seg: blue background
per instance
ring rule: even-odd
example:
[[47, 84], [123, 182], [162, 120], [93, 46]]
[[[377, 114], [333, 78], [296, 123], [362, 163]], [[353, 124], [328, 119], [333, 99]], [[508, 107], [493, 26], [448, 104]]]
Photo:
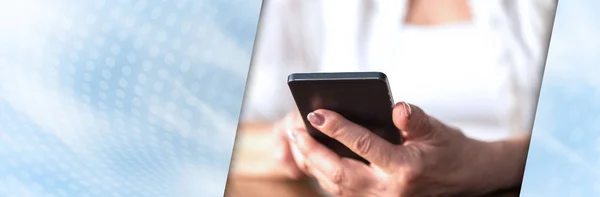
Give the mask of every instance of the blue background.
[[128, 196], [222, 196], [224, 191], [261, 5], [261, 1], [229, 0], [110, 0], [81, 1], [69, 0], [0, 0], [0, 196], [32, 197], [43, 196]]
[[600, 2], [591, 0], [571, 0], [569, 1], [559, 1], [543, 82], [526, 169], [521, 196], [527, 197], [534, 196], [554, 197], [585, 196], [600, 196], [600, 143], [600, 41], [598, 37], [600, 33], [600, 11]]

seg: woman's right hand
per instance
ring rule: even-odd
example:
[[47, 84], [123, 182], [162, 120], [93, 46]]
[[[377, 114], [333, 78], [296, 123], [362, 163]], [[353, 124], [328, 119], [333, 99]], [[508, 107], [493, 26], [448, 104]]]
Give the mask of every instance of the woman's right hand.
[[273, 127], [273, 133], [275, 138], [274, 155], [277, 161], [278, 166], [279, 166], [287, 178], [292, 179], [299, 179], [304, 177], [305, 173], [298, 167], [303, 161], [297, 161], [293, 158], [302, 158], [293, 156], [301, 154], [299, 150], [290, 145], [288, 134], [290, 130], [306, 129], [305, 125], [301, 116], [298, 111], [292, 111], [286, 115], [283, 119], [277, 122]]

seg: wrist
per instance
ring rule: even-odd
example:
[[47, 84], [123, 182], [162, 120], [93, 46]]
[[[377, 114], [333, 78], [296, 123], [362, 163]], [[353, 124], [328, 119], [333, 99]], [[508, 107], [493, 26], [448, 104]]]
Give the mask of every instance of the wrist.
[[522, 181], [525, 165], [529, 140], [522, 138], [516, 138], [493, 142], [474, 141], [473, 146], [471, 151], [476, 150], [480, 150], [474, 154], [473, 163], [475, 166], [468, 172], [472, 179], [471, 181], [475, 188], [485, 194], [503, 190], [519, 189]]

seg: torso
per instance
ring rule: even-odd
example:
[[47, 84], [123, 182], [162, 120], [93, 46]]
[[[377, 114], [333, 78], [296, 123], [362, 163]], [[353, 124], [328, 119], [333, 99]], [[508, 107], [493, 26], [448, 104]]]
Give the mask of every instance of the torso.
[[[473, 22], [455, 23], [449, 25], [434, 27], [424, 27], [400, 25], [388, 16], [401, 14], [403, 12], [391, 10], [386, 13], [384, 8], [371, 17], [371, 23], [361, 23], [366, 15], [363, 11], [353, 12], [348, 10], [360, 10], [361, 1], [348, 1], [343, 8], [333, 2], [321, 4], [323, 23], [336, 24], [324, 26], [318, 39], [324, 41], [304, 50], [318, 53], [318, 66], [310, 67], [296, 66], [284, 67], [284, 65], [255, 63], [252, 67], [242, 120], [262, 119], [273, 122], [295, 107], [285, 83], [286, 76], [293, 72], [315, 72], [382, 71], [388, 76], [394, 99], [398, 101], [406, 101], [420, 106], [430, 114], [449, 124], [462, 129], [470, 137], [485, 140], [493, 140], [508, 137], [511, 125], [507, 124], [508, 117], [512, 115], [513, 96], [510, 90], [510, 67], [502, 64], [500, 60], [502, 56], [500, 41], [491, 29]], [[426, 28], [439, 28], [443, 33], [430, 31]], [[335, 9], [347, 9], [345, 11], [330, 12]], [[364, 32], [365, 25], [372, 31]]]

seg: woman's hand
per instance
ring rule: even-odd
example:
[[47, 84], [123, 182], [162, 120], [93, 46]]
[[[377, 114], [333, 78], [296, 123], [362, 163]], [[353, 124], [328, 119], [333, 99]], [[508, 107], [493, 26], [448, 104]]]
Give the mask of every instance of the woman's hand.
[[288, 135], [289, 131], [294, 130], [306, 130], [303, 120], [298, 111], [293, 111], [288, 113], [284, 118], [274, 125], [273, 129], [273, 133], [275, 138], [274, 154], [277, 161], [278, 166], [283, 172], [284, 178], [295, 179], [299, 179], [304, 177], [305, 173], [297, 166], [304, 161], [301, 161], [300, 152], [294, 147], [290, 145]]
[[[404, 145], [394, 145], [373, 134], [366, 129], [347, 120], [335, 112], [324, 110], [318, 110], [310, 114], [308, 118], [313, 126], [325, 134], [339, 141], [364, 158], [371, 162], [371, 166], [348, 158], [342, 158], [310, 137], [305, 129], [299, 128], [288, 133], [292, 148], [299, 151], [294, 156], [300, 168], [315, 177], [323, 188], [337, 196], [355, 196], [384, 197], [399, 196], [403, 197], [436, 196], [477, 196], [496, 190], [517, 186], [521, 181], [527, 147], [520, 149], [507, 149], [505, 142], [490, 143], [477, 141], [466, 137], [457, 129], [446, 125], [425, 113], [418, 107], [404, 103], [399, 103], [394, 108], [393, 120], [405, 139]], [[518, 157], [510, 158], [516, 155], [505, 151], [517, 152]]]

